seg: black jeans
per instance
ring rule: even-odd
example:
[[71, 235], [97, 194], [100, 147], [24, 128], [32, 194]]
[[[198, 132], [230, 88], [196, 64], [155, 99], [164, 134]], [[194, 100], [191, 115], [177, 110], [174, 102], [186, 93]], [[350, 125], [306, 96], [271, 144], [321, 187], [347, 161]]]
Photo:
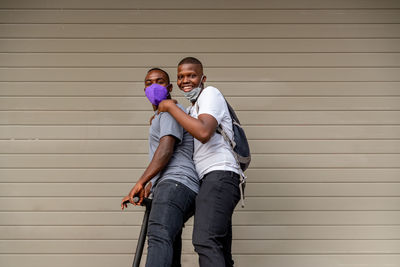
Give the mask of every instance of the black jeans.
[[193, 244], [199, 256], [199, 263], [201, 267], [218, 267], [233, 266], [233, 261], [231, 252], [232, 234], [232, 215], [235, 207], [240, 199], [239, 182], [239, 175], [229, 171], [212, 171], [204, 176], [201, 181], [200, 190], [196, 199], [196, 206], [194, 222], [193, 239]]
[[148, 253], [146, 263], [146, 267], [176, 267], [181, 266], [180, 257], [181, 259], [181, 238], [182, 228], [185, 222], [193, 215], [195, 202], [196, 193], [181, 183], [171, 180], [163, 180], [156, 186], [152, 203], [152, 206], [149, 217], [148, 230]]

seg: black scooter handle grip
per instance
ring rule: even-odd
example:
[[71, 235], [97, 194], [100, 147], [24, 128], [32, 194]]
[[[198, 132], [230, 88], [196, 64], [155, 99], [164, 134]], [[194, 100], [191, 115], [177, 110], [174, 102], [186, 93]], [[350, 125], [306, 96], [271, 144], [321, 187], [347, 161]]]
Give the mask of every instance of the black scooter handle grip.
[[[147, 206], [151, 204], [151, 199], [147, 198], [144, 198], [141, 204], [143, 206]], [[133, 201], [134, 203], [138, 203], [140, 199], [139, 197], [135, 196], [133, 199]], [[130, 203], [129, 200], [127, 200], [123, 203], [125, 204], [129, 204]]]

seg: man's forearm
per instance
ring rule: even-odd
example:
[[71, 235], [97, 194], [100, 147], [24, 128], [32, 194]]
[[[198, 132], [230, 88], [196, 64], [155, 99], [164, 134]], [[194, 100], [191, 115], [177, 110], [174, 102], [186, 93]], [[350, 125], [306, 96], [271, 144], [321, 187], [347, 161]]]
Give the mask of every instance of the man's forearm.
[[142, 184], [143, 185], [145, 184], [158, 174], [168, 163], [173, 153], [175, 141], [175, 138], [171, 136], [164, 136], [160, 141], [159, 145], [155, 152], [151, 161], [139, 180], [138, 182]]
[[206, 126], [203, 121], [194, 118], [187, 114], [183, 111], [175, 104], [169, 104], [167, 110], [183, 128], [187, 131], [195, 138], [202, 142], [207, 142], [211, 136], [214, 132], [215, 131], [210, 131], [209, 127], [206, 127]]

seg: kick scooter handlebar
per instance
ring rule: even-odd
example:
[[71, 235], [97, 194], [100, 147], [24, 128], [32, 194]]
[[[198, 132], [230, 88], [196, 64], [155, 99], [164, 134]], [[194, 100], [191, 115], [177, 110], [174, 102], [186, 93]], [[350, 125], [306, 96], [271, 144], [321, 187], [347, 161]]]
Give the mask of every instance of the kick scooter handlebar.
[[[149, 207], [151, 205], [152, 199], [150, 198], [144, 198], [141, 204], [141, 206]], [[133, 199], [134, 204], [135, 203], [138, 203], [140, 199], [139, 197], [135, 196]], [[127, 200], [122, 204], [128, 204], [130, 203], [129, 200]]]

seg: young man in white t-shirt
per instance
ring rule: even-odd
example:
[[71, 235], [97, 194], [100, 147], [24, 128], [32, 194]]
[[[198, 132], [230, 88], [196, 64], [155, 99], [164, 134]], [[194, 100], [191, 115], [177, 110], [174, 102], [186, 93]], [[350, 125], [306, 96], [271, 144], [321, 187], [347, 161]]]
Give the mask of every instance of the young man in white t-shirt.
[[206, 80], [201, 62], [197, 58], [189, 57], [182, 59], [178, 66], [177, 85], [193, 105], [188, 108], [189, 116], [177, 106], [173, 100], [163, 100], [159, 106], [159, 111], [167, 111], [191, 134], [195, 137], [193, 159], [200, 178], [200, 189], [196, 201], [196, 205], [193, 236], [193, 243], [195, 250], [199, 255], [200, 266], [207, 267], [233, 266], [231, 251], [232, 235], [232, 217], [233, 211], [240, 198], [239, 183], [239, 167], [232, 153], [229, 145], [220, 134], [216, 133], [217, 128], [220, 124], [229, 137], [233, 137], [232, 123], [225, 99], [217, 88], [210, 86], [203, 88]]

